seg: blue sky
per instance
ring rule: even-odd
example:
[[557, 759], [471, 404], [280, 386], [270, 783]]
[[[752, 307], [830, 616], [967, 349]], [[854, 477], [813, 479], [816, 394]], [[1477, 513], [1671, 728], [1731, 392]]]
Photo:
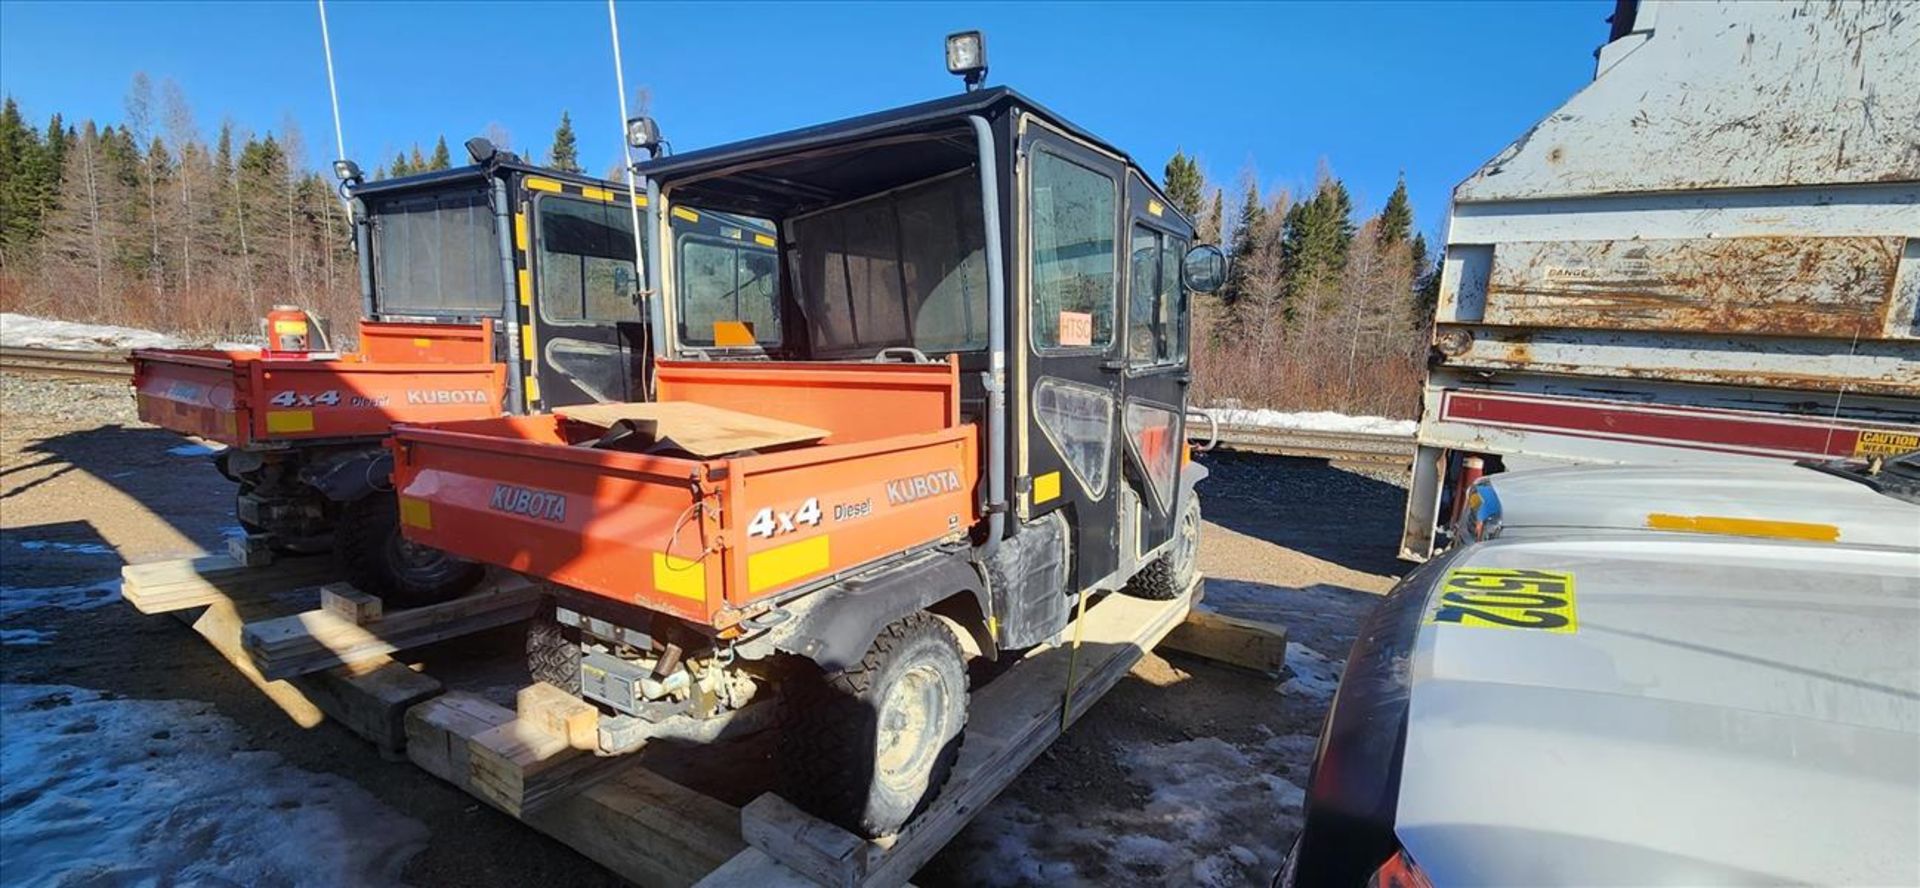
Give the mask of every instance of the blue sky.
[[[1183, 4], [621, 3], [620, 15], [629, 90], [646, 86], [666, 137], [685, 150], [932, 98], [960, 87], [943, 69], [941, 40], [950, 31], [976, 27], [986, 31], [992, 83], [1011, 85], [1125, 149], [1156, 175], [1176, 147], [1198, 155], [1211, 179], [1232, 187], [1250, 163], [1265, 187], [1306, 188], [1323, 161], [1347, 183], [1361, 212], [1374, 212], [1404, 170], [1422, 229], [1438, 233], [1451, 187], [1589, 80], [1612, 0], [1562, 3]], [[515, 150], [541, 160], [562, 108], [572, 113], [584, 166], [601, 174], [618, 155], [620, 139], [605, 4], [600, 2], [502, 2], [368, 3], [333, 0], [328, 7], [349, 154], [369, 169], [401, 148], [446, 133], [451, 146], [495, 123], [510, 131]], [[226, 116], [243, 129], [280, 131], [289, 116], [304, 130], [309, 164], [323, 166], [334, 152], [318, 20], [314, 3], [31, 3], [0, 1], [0, 86], [38, 124], [51, 112], [117, 122], [133, 73], [178, 81], [207, 134]]]

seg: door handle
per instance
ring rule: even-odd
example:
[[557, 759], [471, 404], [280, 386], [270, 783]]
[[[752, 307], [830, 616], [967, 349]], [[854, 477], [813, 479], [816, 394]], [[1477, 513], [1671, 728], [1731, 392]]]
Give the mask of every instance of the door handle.
[[1188, 373], [1174, 377], [1174, 381], [1181, 386], [1185, 386], [1189, 385], [1193, 382], [1193, 378], [1192, 374]]
[[1126, 361], [1121, 359], [1110, 359], [1101, 363], [1100, 368], [1103, 372], [1112, 373], [1120, 372], [1126, 368]]

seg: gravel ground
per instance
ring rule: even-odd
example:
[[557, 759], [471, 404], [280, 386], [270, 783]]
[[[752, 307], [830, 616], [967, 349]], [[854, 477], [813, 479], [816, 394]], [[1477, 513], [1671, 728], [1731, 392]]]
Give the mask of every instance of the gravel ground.
[[[1297, 829], [1299, 794], [1328, 698], [1358, 621], [1403, 568], [1391, 557], [1404, 493], [1392, 483], [1308, 461], [1221, 454], [1203, 459], [1214, 473], [1201, 487], [1208, 523], [1201, 551], [1211, 608], [1286, 624], [1290, 629], [1289, 674], [1276, 679], [1250, 675], [1181, 655], [1150, 655], [914, 880], [925, 885], [1111, 884], [1208, 885], [1263, 884]], [[254, 767], [344, 792], [357, 785], [383, 818], [420, 826], [424, 839], [408, 846], [397, 879], [417, 885], [618, 884], [605, 870], [405, 763], [383, 762], [361, 741], [331, 724], [304, 731], [291, 724], [190, 631], [171, 618], [142, 616], [115, 600], [119, 565], [217, 550], [233, 524], [231, 487], [181, 437], [137, 423], [124, 385], [6, 376], [0, 381], [0, 681], [21, 691], [27, 712], [68, 705], [190, 706], [201, 730], [215, 731]], [[17, 853], [38, 836], [44, 799], [10, 784], [0, 787], [0, 841]], [[214, 841], [243, 817], [280, 816], [277, 806], [254, 811], [241, 798], [225, 822], [216, 818], [182, 835]], [[480, 637], [463, 646], [467, 656], [511, 656], [520, 639], [509, 631]], [[181, 816], [155, 813], [155, 823], [127, 831], [149, 841], [181, 827]], [[114, 796], [89, 797], [81, 780], [60, 807], [117, 805]], [[327, 855], [319, 843], [277, 852], [297, 874], [299, 854]], [[96, 742], [149, 742], [124, 730], [102, 732]], [[338, 884], [314, 874], [288, 884]], [[0, 737], [10, 757], [21, 747], [11, 734]], [[30, 881], [10, 867], [0, 883]]]

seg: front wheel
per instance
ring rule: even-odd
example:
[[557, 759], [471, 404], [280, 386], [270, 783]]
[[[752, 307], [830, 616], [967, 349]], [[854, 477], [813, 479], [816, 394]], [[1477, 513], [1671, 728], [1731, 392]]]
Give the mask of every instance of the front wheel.
[[1199, 498], [1196, 492], [1187, 491], [1182, 509], [1174, 529], [1174, 537], [1167, 551], [1144, 567], [1129, 580], [1123, 591], [1130, 596], [1154, 600], [1171, 600], [1186, 592], [1197, 576], [1198, 549], [1202, 523]]
[[345, 506], [334, 538], [342, 572], [359, 590], [378, 597], [394, 608], [417, 607], [451, 600], [469, 590], [484, 573], [482, 566], [431, 547], [415, 544], [405, 539], [398, 524], [397, 500], [391, 493], [370, 495]]
[[883, 628], [860, 662], [839, 673], [823, 674], [804, 663], [785, 704], [786, 718], [778, 749], [783, 795], [811, 813], [871, 838], [895, 834], [934, 799], [950, 775], [964, 735], [968, 686], [964, 651], [946, 623], [930, 613], [916, 612]]

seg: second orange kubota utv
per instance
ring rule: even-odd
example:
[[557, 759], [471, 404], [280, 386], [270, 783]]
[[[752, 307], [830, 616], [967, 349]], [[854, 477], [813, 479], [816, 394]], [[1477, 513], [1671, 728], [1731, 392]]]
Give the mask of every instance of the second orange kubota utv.
[[[398, 427], [392, 443], [402, 528], [413, 541], [550, 580], [555, 599], [528, 633], [531, 673], [602, 707], [599, 746], [614, 754], [658, 737], [715, 738], [740, 713], [783, 706], [778, 749], [783, 795], [822, 817], [872, 837], [895, 833], [938, 794], [955, 761], [966, 717], [969, 655], [994, 658], [1060, 637], [1079, 598], [1115, 591], [1166, 599], [1193, 585], [1200, 515], [1185, 438], [1189, 293], [1216, 287], [1226, 264], [1217, 247], [1190, 247], [1192, 226], [1127, 155], [1014, 91], [994, 88], [643, 163], [651, 294], [652, 403], [590, 405], [550, 414]], [[687, 286], [687, 254], [664, 247], [674, 218], [715, 211], [767, 220], [777, 233], [781, 280], [777, 316], [754, 325], [714, 309], [726, 296]]]

